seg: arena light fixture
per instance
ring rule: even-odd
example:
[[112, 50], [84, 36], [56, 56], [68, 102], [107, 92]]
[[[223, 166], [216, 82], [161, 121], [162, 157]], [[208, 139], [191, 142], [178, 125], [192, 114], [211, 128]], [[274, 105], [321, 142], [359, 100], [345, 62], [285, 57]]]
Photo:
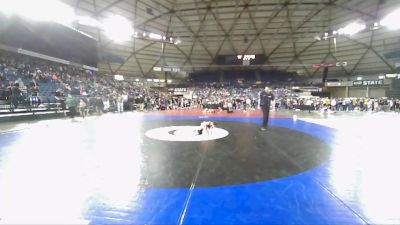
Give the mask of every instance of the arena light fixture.
[[315, 38], [314, 39], [317, 41], [321, 41], [322, 40], [320, 36], [318, 35], [317, 35], [313, 37]]
[[[44, 6], [47, 9], [57, 9], [55, 10], [49, 10], [47, 11], [48, 17], [49, 15], [48, 20], [51, 21], [59, 23], [64, 25], [71, 26], [73, 21], [75, 20], [76, 16], [74, 12], [73, 8], [59, 1], [47, 0], [52, 2], [51, 4]], [[38, 1], [33, 1], [36, 2]]]
[[74, 12], [72, 8], [66, 4], [56, 0], [42, 0], [38, 1], [26, 0], [14, 0], [10, 1], [3, 1], [0, 10], [7, 15], [17, 15], [31, 20], [38, 21], [54, 22], [66, 25], [71, 25], [75, 18]]
[[122, 75], [116, 74], [115, 76], [114, 74], [114, 79], [119, 81], [123, 81], [124, 80], [124, 76]]
[[397, 10], [387, 15], [384, 19], [380, 21], [380, 25], [384, 26], [391, 30], [396, 30], [400, 29], [400, 22], [399, 24], [400, 16], [400, 9]]
[[153, 33], [150, 33], [149, 36], [149, 38], [153, 39], [160, 40], [162, 39], [162, 35], [157, 34]]
[[177, 45], [181, 43], [182, 42], [181, 39], [180, 40], [179, 38], [175, 40], [174, 44]]
[[22, 4], [21, 0], [17, 0], [13, 1], [10, 1], [4, 2], [0, 8], [1, 12], [2, 12], [8, 16], [15, 14], [19, 14], [21, 9], [20, 8], [22, 7], [17, 7], [21, 4]]
[[0, 9], [0, 11], [7, 16], [11, 16], [16, 15], [31, 20], [43, 22], [54, 22], [65, 25], [73, 29], [72, 25], [74, 22], [81, 25], [96, 27], [100, 28], [107, 37], [118, 43], [131, 40], [133, 38], [140, 38], [148, 40], [168, 42], [176, 45], [182, 43], [179, 38], [168, 37], [155, 33], [150, 33], [146, 31], [135, 31], [131, 22], [127, 19], [119, 15], [113, 15], [101, 21], [89, 16], [79, 16], [75, 14], [73, 8], [66, 4], [58, 0], [11, 0], [2, 2]]
[[77, 16], [76, 19], [77, 23], [81, 24], [81, 25], [97, 27], [100, 27], [101, 25], [99, 21], [91, 17], [85, 16]]
[[380, 28], [380, 23], [378, 22], [374, 22], [373, 26], [372, 26], [371, 30], [376, 30]]
[[347, 35], [351, 36], [356, 34], [366, 29], [366, 26], [367, 25], [356, 22], [354, 22], [347, 25], [343, 28], [341, 28], [338, 30], [338, 34], [343, 35]]
[[115, 15], [107, 18], [102, 22], [101, 27], [103, 30], [105, 35], [112, 40], [119, 43], [121, 42], [128, 41], [131, 39], [134, 33], [134, 30], [130, 22], [125, 18], [119, 15]]
[[243, 55], [243, 60], [251, 60], [256, 58], [256, 56], [254, 55]]
[[162, 67], [153, 67], [153, 71], [158, 71], [158, 72], [162, 71]]

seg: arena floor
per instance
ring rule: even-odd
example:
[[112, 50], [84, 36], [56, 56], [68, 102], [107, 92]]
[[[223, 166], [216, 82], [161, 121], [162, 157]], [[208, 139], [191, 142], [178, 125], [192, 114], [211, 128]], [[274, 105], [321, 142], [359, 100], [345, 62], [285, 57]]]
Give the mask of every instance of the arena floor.
[[[332, 114], [281, 111], [272, 113], [268, 131], [260, 131], [260, 112], [254, 111], [233, 114], [219, 113], [206, 114], [196, 110], [164, 112], [108, 114], [80, 119], [60, 119], [0, 124], [0, 224], [323, 224], [327, 225], [380, 224], [400, 224], [399, 136], [400, 115], [389, 113], [367, 113], [347, 112]], [[206, 136], [196, 136], [197, 126], [204, 120], [216, 121], [218, 128]]]

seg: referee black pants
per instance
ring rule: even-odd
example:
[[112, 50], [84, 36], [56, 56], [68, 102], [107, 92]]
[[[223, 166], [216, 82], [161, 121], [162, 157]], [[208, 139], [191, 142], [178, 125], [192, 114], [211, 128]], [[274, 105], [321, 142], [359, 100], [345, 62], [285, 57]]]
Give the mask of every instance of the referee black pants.
[[266, 128], [268, 126], [269, 116], [270, 111], [270, 107], [269, 105], [267, 106], [263, 106], [262, 108], [263, 116], [263, 120], [262, 127]]

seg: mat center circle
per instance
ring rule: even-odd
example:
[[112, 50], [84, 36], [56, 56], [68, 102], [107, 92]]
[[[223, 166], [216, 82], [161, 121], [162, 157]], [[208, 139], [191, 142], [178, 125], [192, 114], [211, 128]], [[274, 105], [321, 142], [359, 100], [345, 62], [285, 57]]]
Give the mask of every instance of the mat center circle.
[[214, 128], [208, 131], [203, 130], [200, 135], [199, 130], [201, 129], [200, 126], [170, 126], [168, 127], [164, 127], [148, 130], [145, 134], [148, 138], [165, 141], [180, 141], [184, 142], [193, 141], [207, 141], [219, 139], [223, 138], [229, 135], [229, 133], [227, 130], [220, 128]]
[[175, 187], [179, 188], [192, 186], [194, 177], [196, 187], [211, 187], [244, 184], [270, 180], [295, 175], [319, 166], [330, 157], [331, 149], [329, 145], [320, 139], [303, 132], [278, 126], [270, 126], [266, 131], [261, 131], [258, 124], [227, 121], [217, 121], [218, 126], [214, 129], [212, 134], [197, 135], [196, 130], [200, 128], [200, 121], [182, 120], [154, 120], [143, 123], [143, 140], [137, 140], [143, 143], [141, 152], [143, 159], [142, 171], [148, 187], [166, 188]]

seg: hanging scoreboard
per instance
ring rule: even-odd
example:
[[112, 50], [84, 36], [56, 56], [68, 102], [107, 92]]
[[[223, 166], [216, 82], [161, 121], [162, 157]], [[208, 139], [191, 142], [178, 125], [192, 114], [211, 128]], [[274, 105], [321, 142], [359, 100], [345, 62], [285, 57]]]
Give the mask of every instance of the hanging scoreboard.
[[259, 54], [255, 54], [251, 55], [218, 55], [214, 60], [215, 64], [220, 65], [263, 65], [265, 62], [267, 58], [265, 55]]

